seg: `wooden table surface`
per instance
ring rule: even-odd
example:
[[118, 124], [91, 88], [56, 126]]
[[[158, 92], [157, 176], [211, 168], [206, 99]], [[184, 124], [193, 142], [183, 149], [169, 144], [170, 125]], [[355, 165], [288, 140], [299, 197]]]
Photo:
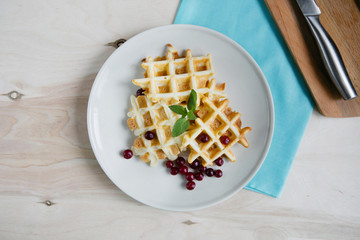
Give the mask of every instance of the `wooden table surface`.
[[360, 239], [360, 118], [335, 119], [323, 117], [315, 110], [312, 115], [290, 173], [282, 197], [277, 199], [249, 191], [243, 190], [230, 199], [214, 207], [192, 212], [171, 212], [154, 209], [133, 200], [121, 191], [107, 178], [94, 157], [87, 134], [86, 117], [87, 101], [92, 84], [98, 70], [114, 49], [103, 45], [119, 38], [128, 38], [144, 30], [173, 22], [180, 1], [112, 0], [92, 1], [42, 1], [0, 0], [0, 214], [0, 239], [203, 239], [319, 239]]

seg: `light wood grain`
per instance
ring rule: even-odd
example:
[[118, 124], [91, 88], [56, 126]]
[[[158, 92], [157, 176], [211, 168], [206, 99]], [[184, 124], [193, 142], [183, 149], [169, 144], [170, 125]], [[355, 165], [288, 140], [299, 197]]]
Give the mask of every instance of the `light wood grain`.
[[[315, 112], [311, 119], [281, 198], [277, 199], [244, 190], [225, 202], [213, 207], [198, 211], [181, 213], [158, 210], [144, 205], [132, 199], [115, 187], [100, 168], [90, 147], [86, 127], [86, 114], [87, 102], [91, 86], [98, 70], [114, 49], [103, 45], [121, 37], [127, 38], [150, 27], [172, 23], [179, 1], [107, 1], [30, 1], [10, 0], [0, 2], [0, 239], [163, 239], [355, 239], [360, 239], [360, 177], [358, 173], [360, 154], [359, 145], [360, 119], [333, 119], [325, 118]], [[14, 91], [19, 93], [17, 100], [12, 100], [7, 93]]]
[[[321, 59], [320, 54], [309, 28], [296, 2], [288, 0], [265, 0], [270, 11], [293, 55], [309, 87], [320, 112], [324, 115], [330, 117], [349, 117], [360, 116], [360, 97], [347, 101], [343, 100], [332, 83], [328, 74], [326, 71]], [[339, 49], [352, 82], [358, 94], [360, 94], [360, 13], [355, 0], [316, 0], [322, 12], [320, 16], [320, 21], [333, 39]]]

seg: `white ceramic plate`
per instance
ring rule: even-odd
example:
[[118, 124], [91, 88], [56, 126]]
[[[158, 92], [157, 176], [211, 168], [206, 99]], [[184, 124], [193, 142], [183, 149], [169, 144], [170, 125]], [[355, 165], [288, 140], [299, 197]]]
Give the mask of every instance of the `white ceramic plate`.
[[[240, 190], [250, 181], [260, 167], [268, 151], [272, 138], [274, 122], [274, 112], [271, 94], [265, 78], [257, 64], [245, 50], [231, 39], [215, 31], [202, 27], [190, 25], [169, 25], [148, 30], [133, 37], [115, 51], [108, 59], [99, 72], [93, 85], [89, 99], [87, 119], [89, 136], [94, 153], [99, 163], [109, 178], [124, 192], [133, 198], [145, 204], [162, 209], [178, 211], [188, 211], [208, 207], [227, 199]], [[144, 71], [141, 67], [140, 61], [145, 57], [150, 56], [154, 57], [164, 55], [167, 43], [171, 43], [182, 54], [182, 50], [191, 49], [194, 56], [201, 56], [211, 52], [216, 75], [217, 83], [226, 82], [226, 91], [232, 108], [242, 114], [243, 126], [251, 126], [253, 130], [246, 136], [251, 146], [247, 149], [238, 144], [232, 148], [237, 160], [234, 164], [226, 160], [221, 168], [223, 172], [223, 178], [206, 177], [200, 182], [196, 181], [197, 187], [192, 191], [185, 190], [185, 179], [181, 175], [174, 176], [170, 175], [167, 168], [161, 162], [155, 167], [151, 167], [136, 157], [126, 161], [120, 154], [121, 151], [131, 147], [135, 136], [128, 128], [126, 123], [127, 115], [130, 105], [129, 98], [139, 88], [132, 84], [132, 79], [141, 78]]]

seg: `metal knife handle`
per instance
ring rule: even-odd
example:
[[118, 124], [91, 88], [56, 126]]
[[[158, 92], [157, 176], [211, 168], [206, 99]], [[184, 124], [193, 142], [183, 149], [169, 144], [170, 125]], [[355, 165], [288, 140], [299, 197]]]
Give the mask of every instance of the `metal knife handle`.
[[319, 16], [306, 16], [307, 21], [311, 29], [313, 34], [316, 39], [317, 44], [320, 50], [322, 59], [329, 74], [331, 79], [335, 85], [338, 90], [345, 100], [349, 100], [358, 96], [350, 80], [339, 51], [331, 38], [321, 24], [319, 20]]

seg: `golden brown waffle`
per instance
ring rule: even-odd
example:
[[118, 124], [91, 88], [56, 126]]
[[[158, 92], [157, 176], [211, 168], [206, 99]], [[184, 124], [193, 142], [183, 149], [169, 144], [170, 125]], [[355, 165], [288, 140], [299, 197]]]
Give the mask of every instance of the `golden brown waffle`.
[[[244, 135], [252, 129], [249, 127], [241, 128], [241, 122], [240, 118], [241, 114], [232, 110], [228, 105], [229, 101], [228, 99], [217, 101], [204, 97], [198, 111], [196, 113], [198, 117], [195, 121], [195, 125], [192, 130], [188, 131], [183, 138], [182, 147], [190, 149], [190, 154], [188, 160], [190, 164], [192, 162], [197, 158], [201, 159], [204, 166], [208, 164], [212, 165], [213, 161], [224, 155], [231, 161], [235, 161], [235, 157], [230, 148], [237, 142], [238, 142], [247, 148], [249, 145]], [[209, 142], [204, 143], [199, 140], [199, 135], [203, 133], [209, 135]], [[226, 145], [222, 144], [220, 140], [221, 136], [227, 136], [230, 138], [230, 142]]]
[[[130, 99], [132, 107], [128, 113], [128, 117], [127, 124], [137, 137], [134, 142], [132, 149], [135, 155], [138, 155], [145, 162], [150, 162], [151, 167], [157, 164], [158, 160], [167, 158], [171, 160], [175, 160], [180, 152], [179, 147], [180, 149], [183, 134], [174, 138], [171, 134], [173, 125], [180, 116], [172, 112], [167, 105], [160, 103], [152, 103], [147, 97], [143, 95], [136, 97], [132, 95]], [[148, 140], [143, 136], [147, 131], [151, 131], [155, 134], [155, 138], [152, 140]]]
[[156, 58], [155, 62], [150, 56], [142, 63], [142, 67], [147, 71], [144, 73], [145, 78], [132, 80], [134, 84], [144, 89], [147, 96], [152, 102], [162, 102], [168, 105], [180, 103], [180, 102], [187, 101], [192, 88], [199, 94], [207, 97], [211, 99], [216, 98], [225, 98], [226, 94], [223, 92], [225, 85], [223, 84], [216, 87], [215, 79], [212, 79], [213, 75], [215, 74], [212, 63], [211, 55], [197, 57], [193, 57], [191, 51], [188, 49], [184, 58], [180, 58], [176, 49], [169, 44], [167, 44], [168, 50], [166, 56], [162, 58]]

